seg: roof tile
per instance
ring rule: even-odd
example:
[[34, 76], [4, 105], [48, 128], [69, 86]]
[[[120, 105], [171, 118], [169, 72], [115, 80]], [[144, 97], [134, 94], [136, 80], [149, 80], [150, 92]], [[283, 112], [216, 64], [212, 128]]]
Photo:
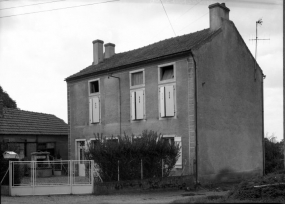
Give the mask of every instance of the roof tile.
[[0, 117], [0, 134], [26, 134], [49, 135], [68, 135], [68, 125], [61, 119], [54, 116], [55, 115], [34, 112], [19, 110], [20, 109], [3, 108], [3, 117]]
[[145, 61], [155, 59], [161, 57], [191, 50], [196, 46], [204, 41], [214, 34], [217, 31], [210, 31], [210, 29], [206, 29], [181, 36], [176, 37], [157, 42], [153, 44], [140, 48], [126, 52], [116, 54], [100, 63], [96, 65], [92, 65], [82, 70], [81, 71], [66, 78], [66, 81], [71, 80], [78, 77], [84, 76], [89, 74], [93, 74], [97, 72], [121, 67], [122, 66], [130, 65], [134, 63], [144, 62]]

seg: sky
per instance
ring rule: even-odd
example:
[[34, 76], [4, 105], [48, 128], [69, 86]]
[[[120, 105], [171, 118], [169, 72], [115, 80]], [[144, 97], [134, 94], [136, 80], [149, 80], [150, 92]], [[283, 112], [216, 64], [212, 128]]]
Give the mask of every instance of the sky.
[[222, 1], [206, 0], [161, 0], [133, 0], [31, 0], [0, 0], [0, 86], [17, 102], [18, 108], [29, 111], [53, 114], [67, 122], [67, 87], [65, 78], [91, 65], [93, 58], [92, 40], [101, 39], [106, 43], [115, 43], [116, 53], [132, 50], [169, 38], [198, 31], [209, 27], [209, 5], [215, 3], [225, 3], [230, 10], [230, 17], [253, 55], [255, 55], [255, 41], [251, 40], [255, 38], [256, 21], [262, 18], [263, 24], [258, 26], [258, 38], [271, 40], [259, 40], [257, 48], [257, 61], [266, 76], [264, 83], [264, 105], [265, 133], [267, 137], [274, 136], [280, 141], [283, 137], [283, 19], [283, 0], [226, 0]]

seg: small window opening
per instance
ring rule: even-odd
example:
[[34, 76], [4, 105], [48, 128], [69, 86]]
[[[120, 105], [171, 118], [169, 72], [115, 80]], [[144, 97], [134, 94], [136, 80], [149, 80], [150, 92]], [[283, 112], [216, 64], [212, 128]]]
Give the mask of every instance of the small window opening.
[[90, 83], [90, 91], [91, 95], [93, 93], [99, 93], [99, 81], [93, 81], [91, 82]]
[[136, 72], [131, 74], [131, 86], [134, 86], [143, 84], [143, 71], [139, 71], [141, 72]]
[[168, 66], [163, 67], [159, 68], [162, 70], [160, 70], [161, 76], [161, 81], [166, 80], [173, 79], [174, 77], [174, 70], [173, 65]]

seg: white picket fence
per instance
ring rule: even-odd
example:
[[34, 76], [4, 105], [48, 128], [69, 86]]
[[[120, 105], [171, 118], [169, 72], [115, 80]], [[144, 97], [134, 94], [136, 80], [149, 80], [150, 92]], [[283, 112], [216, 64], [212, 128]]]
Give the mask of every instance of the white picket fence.
[[91, 194], [93, 191], [93, 183], [94, 161], [88, 160], [63, 160], [61, 161], [10, 161], [9, 165], [10, 195], [14, 196], [17, 195], [40, 195], [63, 194]]

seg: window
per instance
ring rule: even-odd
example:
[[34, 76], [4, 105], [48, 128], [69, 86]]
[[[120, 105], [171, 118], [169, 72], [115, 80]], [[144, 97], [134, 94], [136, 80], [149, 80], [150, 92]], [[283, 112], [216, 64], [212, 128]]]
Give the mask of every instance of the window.
[[93, 80], [95, 81], [90, 81], [89, 84], [89, 88], [90, 92], [88, 93], [93, 94], [99, 93], [99, 80]]
[[145, 83], [144, 71], [142, 68], [141, 70], [131, 71], [130, 74], [130, 87], [133, 88], [143, 87]]
[[159, 88], [159, 100], [160, 112], [160, 116], [161, 118], [170, 117], [174, 117], [175, 115], [175, 85], [173, 84], [169, 85], [161, 86]]
[[100, 123], [100, 115], [101, 117], [100, 108], [100, 80], [98, 79], [94, 79], [96, 80], [92, 80], [88, 81], [89, 93], [89, 123], [91, 124]]
[[158, 80], [160, 83], [171, 82], [175, 81], [176, 76], [175, 73], [175, 64], [173, 63], [169, 63], [171, 64], [160, 65], [158, 71], [159, 72], [158, 76], [159, 80]]
[[93, 138], [89, 140], [89, 146], [93, 148], [97, 145], [100, 144], [100, 140], [97, 138]]
[[114, 145], [118, 143], [119, 141], [120, 140], [116, 137], [107, 137], [106, 140], [107, 143], [110, 144], [114, 144]]
[[172, 135], [163, 135], [162, 139], [166, 142], [164, 143], [174, 144], [174, 143], [179, 145], [180, 149], [179, 154], [180, 155], [175, 165], [175, 168], [182, 168], [182, 150], [181, 141], [181, 137], [176, 136]]
[[134, 120], [140, 120], [144, 119], [145, 113], [145, 105], [144, 99], [145, 101], [144, 94], [144, 90], [134, 90], [136, 91], [131, 91], [131, 119]]

